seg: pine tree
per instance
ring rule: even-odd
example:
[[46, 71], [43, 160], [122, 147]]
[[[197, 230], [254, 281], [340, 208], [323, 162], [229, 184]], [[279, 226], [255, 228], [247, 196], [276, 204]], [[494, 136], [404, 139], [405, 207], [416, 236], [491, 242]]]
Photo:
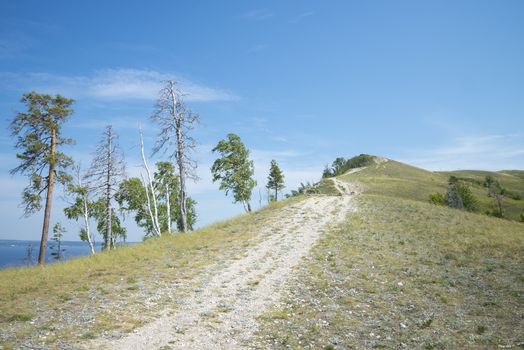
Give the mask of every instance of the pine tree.
[[69, 182], [71, 178], [66, 171], [73, 163], [71, 158], [59, 151], [61, 146], [72, 144], [72, 140], [61, 136], [62, 125], [68, 120], [73, 111], [70, 107], [74, 101], [58, 95], [39, 94], [34, 91], [23, 95], [21, 102], [26, 105], [27, 113], [18, 113], [10, 125], [12, 135], [17, 137], [16, 148], [22, 149], [22, 153], [17, 154], [17, 158], [21, 160], [21, 165], [11, 170], [11, 174], [21, 173], [29, 176], [29, 185], [23, 190], [23, 203], [25, 207], [25, 215], [27, 216], [40, 210], [41, 206], [42, 195], [44, 192], [46, 197], [38, 263], [45, 264], [45, 257], [52, 206], [52, 201], [55, 182], [65, 184]]
[[278, 200], [278, 192], [284, 188], [285, 188], [284, 183], [284, 176], [276, 161], [272, 159], [270, 166], [270, 172], [268, 178], [268, 182], [266, 186], [269, 190], [274, 190], [274, 200]]

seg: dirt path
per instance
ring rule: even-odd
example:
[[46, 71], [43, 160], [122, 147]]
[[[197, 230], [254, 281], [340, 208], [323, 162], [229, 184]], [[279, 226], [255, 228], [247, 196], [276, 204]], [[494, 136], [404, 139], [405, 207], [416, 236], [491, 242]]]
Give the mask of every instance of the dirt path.
[[330, 225], [341, 221], [349, 211], [355, 210], [350, 193], [355, 191], [341, 183], [336, 182], [343, 195], [339, 196], [315, 196], [282, 209], [277, 219], [267, 225], [259, 244], [249, 249], [247, 253], [215, 273], [210, 279], [185, 300], [174, 316], [163, 316], [137, 330], [123, 338], [111, 341], [107, 340], [97, 341], [92, 345], [98, 348], [131, 349], [236, 349], [248, 347], [250, 338], [256, 329], [256, 318], [270, 305], [279, 299], [281, 290], [294, 266], [298, 264], [318, 238]]

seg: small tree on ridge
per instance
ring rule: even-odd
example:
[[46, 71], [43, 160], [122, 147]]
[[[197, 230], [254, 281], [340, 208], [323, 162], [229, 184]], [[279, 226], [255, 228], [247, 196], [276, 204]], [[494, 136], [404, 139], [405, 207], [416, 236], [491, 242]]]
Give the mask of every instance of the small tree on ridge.
[[276, 161], [272, 159], [270, 166], [270, 172], [268, 178], [268, 182], [266, 186], [269, 190], [274, 190], [274, 199], [278, 201], [278, 192], [284, 188], [285, 188], [284, 183], [284, 176]]

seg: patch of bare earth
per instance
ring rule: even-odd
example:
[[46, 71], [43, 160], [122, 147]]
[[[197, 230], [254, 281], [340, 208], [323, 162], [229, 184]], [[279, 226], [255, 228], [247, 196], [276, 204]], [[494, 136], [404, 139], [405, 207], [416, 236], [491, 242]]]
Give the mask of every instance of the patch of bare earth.
[[257, 328], [256, 318], [281, 297], [281, 293], [294, 267], [298, 265], [318, 239], [330, 226], [343, 220], [348, 212], [356, 210], [350, 194], [356, 193], [356, 189], [337, 183], [341, 196], [315, 196], [282, 209], [279, 216], [268, 222], [263, 233], [264, 238], [235, 260], [213, 271], [213, 275], [187, 297], [173, 315], [167, 313], [124, 337], [116, 340], [98, 339], [88, 344], [87, 348], [142, 349], [238, 349], [248, 347], [252, 336]]

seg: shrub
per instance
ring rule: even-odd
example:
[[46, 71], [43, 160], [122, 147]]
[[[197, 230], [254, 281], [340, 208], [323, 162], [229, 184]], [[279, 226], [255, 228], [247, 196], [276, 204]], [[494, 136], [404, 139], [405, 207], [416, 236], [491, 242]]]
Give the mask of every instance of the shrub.
[[514, 200], [518, 200], [516, 201], [522, 200], [522, 195], [520, 193], [513, 191], [507, 190], [507, 188], [504, 192], [504, 195]]
[[445, 197], [443, 194], [436, 192], [429, 195], [429, 202], [435, 205], [442, 205], [442, 206], [446, 205]]
[[521, 213], [520, 216], [520, 221], [523, 222], [524, 222], [524, 213]]
[[465, 184], [460, 182], [454, 177], [450, 177], [449, 184], [449, 188], [445, 198], [445, 203], [450, 207], [460, 209], [465, 209], [472, 212], [478, 210], [478, 200], [474, 196], [469, 187]]

